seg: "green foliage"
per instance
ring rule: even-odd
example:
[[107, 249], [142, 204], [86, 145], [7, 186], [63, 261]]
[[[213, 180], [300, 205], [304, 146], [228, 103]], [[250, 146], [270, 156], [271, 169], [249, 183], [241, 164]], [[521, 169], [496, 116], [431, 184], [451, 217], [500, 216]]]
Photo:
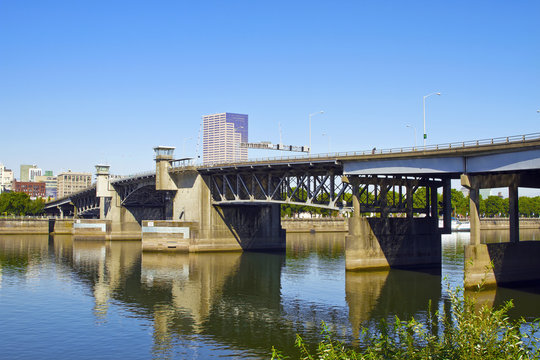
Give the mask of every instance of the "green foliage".
[[519, 215], [527, 217], [540, 217], [540, 196], [529, 198], [531, 197], [519, 197]]
[[[419, 321], [413, 318], [408, 321], [402, 321], [398, 318], [391, 324], [383, 320], [374, 333], [364, 326], [362, 330], [364, 345], [360, 351], [354, 350], [335, 340], [323, 324], [323, 338], [314, 354], [309, 351], [301, 337], [297, 335], [296, 346], [300, 351], [301, 355], [300, 359], [449, 359], [539, 359], [538, 347], [540, 340], [536, 335], [540, 328], [540, 321], [537, 320], [531, 324], [522, 319], [515, 321], [509, 319], [507, 312], [513, 305], [509, 302], [499, 308], [494, 309], [487, 306], [478, 307], [473, 297], [467, 297], [459, 290], [450, 292], [449, 304], [442, 313], [437, 312], [433, 313], [429, 307], [426, 319]], [[285, 359], [284, 355], [273, 348], [272, 359]], [[527, 332], [522, 331], [525, 325], [529, 326]]]
[[454, 213], [454, 217], [459, 215], [465, 217], [469, 212], [469, 196], [465, 197], [462, 192], [454, 189], [451, 189], [451, 200], [452, 208]]
[[484, 212], [485, 216], [491, 217], [496, 216], [508, 216], [508, 210], [509, 208], [508, 199], [504, 199], [498, 196], [488, 196], [487, 199], [483, 200], [485, 204], [485, 208]]
[[[319, 214], [323, 216], [328, 216], [337, 215], [338, 212], [318, 207], [310, 206], [299, 205], [289, 204], [281, 204], [281, 217], [292, 217], [296, 214], [303, 213]], [[307, 197], [307, 193], [305, 189], [299, 189], [297, 196], [299, 201], [306, 201]], [[328, 198], [328, 194], [320, 194], [317, 199], [320, 201], [324, 200]], [[296, 188], [292, 188], [293, 192]], [[287, 196], [283, 195], [283, 199]]]
[[43, 213], [44, 205], [43, 199], [31, 200], [28, 194], [23, 193], [11, 192], [9, 193], [4, 193], [0, 194], [0, 215], [14, 215], [18, 216], [29, 215], [37, 215]]

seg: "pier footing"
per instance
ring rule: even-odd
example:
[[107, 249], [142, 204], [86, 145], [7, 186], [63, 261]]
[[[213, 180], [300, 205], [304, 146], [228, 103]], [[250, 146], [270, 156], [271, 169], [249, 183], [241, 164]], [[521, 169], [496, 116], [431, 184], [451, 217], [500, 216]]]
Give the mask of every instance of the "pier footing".
[[497, 243], [473, 245], [465, 245], [465, 263], [464, 286], [467, 290], [481, 285], [485, 287], [492, 287], [498, 285], [516, 285], [533, 282], [540, 282], [540, 242], [534, 241], [522, 241], [518, 243]]
[[346, 270], [375, 270], [393, 267], [398, 268], [416, 268], [441, 266], [441, 235], [432, 219], [428, 218], [416, 218], [412, 219], [402, 218], [375, 218], [353, 217], [349, 223], [349, 234], [346, 238]]

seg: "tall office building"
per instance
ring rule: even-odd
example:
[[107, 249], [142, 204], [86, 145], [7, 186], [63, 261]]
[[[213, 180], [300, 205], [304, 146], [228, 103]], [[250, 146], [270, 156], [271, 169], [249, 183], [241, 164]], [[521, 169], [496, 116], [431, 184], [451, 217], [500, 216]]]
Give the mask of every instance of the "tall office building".
[[34, 182], [36, 176], [42, 176], [42, 169], [38, 169], [36, 165], [20, 165], [20, 181], [25, 182]]
[[29, 180], [30, 182], [34, 182], [37, 181], [35, 177], [42, 176], [42, 169], [36, 168], [30, 168], [29, 171]]
[[231, 113], [220, 113], [216, 114], [208, 115], [203, 116], [203, 164], [244, 161], [248, 159], [248, 153], [247, 148], [240, 148], [240, 142], [248, 142], [248, 115]]

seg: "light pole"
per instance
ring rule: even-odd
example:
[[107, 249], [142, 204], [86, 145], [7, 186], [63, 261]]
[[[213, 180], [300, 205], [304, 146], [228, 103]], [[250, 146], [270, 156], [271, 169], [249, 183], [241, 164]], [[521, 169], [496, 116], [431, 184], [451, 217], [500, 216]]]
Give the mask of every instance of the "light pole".
[[406, 124], [406, 127], [411, 128], [414, 130], [414, 150], [416, 150], [417, 142], [417, 135], [416, 128], [413, 126], [409, 124]]
[[441, 93], [439, 92], [436, 92], [423, 96], [423, 137], [424, 149], [425, 151], [427, 135], [426, 130], [426, 119], [425, 102], [426, 98], [433, 95], [439, 95], [440, 97]]
[[309, 114], [309, 149], [308, 153], [310, 156], [311, 150], [311, 120], [312, 116], [319, 114], [323, 114], [325, 112], [321, 110], [321, 111], [314, 113]]

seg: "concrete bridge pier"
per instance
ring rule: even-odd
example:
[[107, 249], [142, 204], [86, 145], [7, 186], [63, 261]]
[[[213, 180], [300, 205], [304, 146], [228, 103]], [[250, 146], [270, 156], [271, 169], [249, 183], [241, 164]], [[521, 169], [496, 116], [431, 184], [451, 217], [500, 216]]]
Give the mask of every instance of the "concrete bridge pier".
[[[463, 174], [461, 178], [461, 184], [470, 190], [470, 231], [471, 237], [470, 244], [465, 246], [465, 260], [464, 287], [468, 289], [475, 288], [479, 286], [490, 287], [498, 285], [525, 283], [535, 281], [540, 281], [540, 241], [519, 241], [519, 206], [518, 186], [539, 188], [538, 174], [513, 174], [479, 175]], [[509, 195], [510, 241], [506, 243], [481, 243], [479, 204], [479, 189], [484, 188], [494, 188], [496, 187], [508, 187]]]
[[[349, 177], [353, 192], [353, 216], [349, 220], [349, 233], [346, 237], [346, 270], [375, 270], [404, 267], [411, 268], [434, 267], [441, 266], [441, 234], [445, 229], [438, 229], [437, 194], [437, 187], [443, 186], [444, 192], [450, 192], [450, 185], [449, 181], [426, 183], [425, 207], [416, 210], [413, 206], [414, 189], [420, 184], [416, 181], [387, 178], [376, 178], [373, 186], [379, 189], [374, 191], [375, 197], [370, 200], [365, 194], [366, 188], [362, 188], [361, 178]], [[406, 187], [407, 195], [405, 201], [400, 200], [392, 205], [388, 203], [388, 189], [392, 186]], [[364, 217], [362, 213], [378, 211], [378, 217]], [[417, 212], [424, 212], [425, 217], [412, 217]], [[395, 217], [389, 217], [390, 211], [397, 213]], [[445, 212], [450, 207], [444, 206]], [[450, 197], [442, 196], [448, 201]]]
[[188, 252], [266, 250], [285, 250], [285, 231], [281, 228], [279, 204], [240, 205], [235, 204], [220, 206], [213, 205], [211, 192], [209, 184], [212, 180], [210, 176], [202, 176], [195, 167], [185, 166], [173, 171], [169, 168], [172, 157], [172, 148], [159, 146], [156, 150], [156, 190], [169, 191], [176, 191], [172, 203], [172, 217], [169, 221], [149, 222], [143, 222], [143, 250], [150, 251], [183, 251]]

